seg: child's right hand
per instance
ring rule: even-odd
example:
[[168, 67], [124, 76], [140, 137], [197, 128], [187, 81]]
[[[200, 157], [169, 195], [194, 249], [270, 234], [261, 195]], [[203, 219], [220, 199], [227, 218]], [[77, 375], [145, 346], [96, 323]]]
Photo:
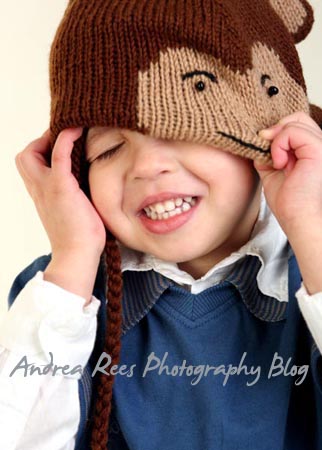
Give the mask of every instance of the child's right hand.
[[[75, 129], [66, 129], [59, 134], [53, 149], [51, 159], [51, 167], [47, 165], [46, 157], [50, 149], [49, 135], [48, 131], [40, 138], [32, 142], [20, 153], [15, 158], [17, 168], [24, 182], [27, 189], [35, 204], [37, 211], [46, 231], [51, 244], [52, 252], [52, 263], [62, 271], [63, 267], [72, 264], [77, 272], [76, 263], [78, 269], [85, 268], [84, 263], [97, 268], [100, 256], [104, 248], [106, 239], [106, 233], [104, 225], [100, 217], [94, 207], [81, 189], [71, 170], [71, 155], [74, 142], [81, 136], [82, 128]], [[82, 260], [83, 266], [78, 264]]]
[[51, 168], [46, 161], [46, 154], [49, 150], [49, 133], [47, 132], [41, 137], [28, 145], [22, 152], [17, 154], [15, 159], [18, 170], [25, 184], [28, 191], [34, 202], [51, 244], [53, 254], [65, 253], [69, 251], [77, 251], [96, 254], [100, 255], [103, 250], [106, 236], [104, 226], [101, 219], [95, 209], [79, 186], [71, 171], [71, 155], [73, 144], [81, 135], [82, 128], [67, 129], [60, 133], [54, 146], [51, 158]]

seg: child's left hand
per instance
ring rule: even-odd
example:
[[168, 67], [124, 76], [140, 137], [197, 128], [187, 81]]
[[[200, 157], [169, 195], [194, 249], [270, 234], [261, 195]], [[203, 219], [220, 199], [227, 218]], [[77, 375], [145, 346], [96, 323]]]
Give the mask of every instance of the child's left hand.
[[263, 183], [264, 192], [268, 205], [286, 234], [298, 261], [304, 284], [309, 294], [313, 294], [317, 292], [322, 292], [322, 278], [321, 274], [322, 262], [322, 132], [318, 125], [306, 114], [301, 111], [281, 119], [275, 126], [260, 132], [261, 137], [271, 141], [272, 166], [262, 164], [254, 161], [254, 165]]
[[322, 233], [322, 131], [314, 120], [304, 112], [297, 112], [282, 119], [274, 126], [259, 133], [264, 139], [271, 140], [271, 151], [273, 166], [263, 165], [255, 160], [254, 165], [262, 180], [265, 196], [270, 208], [287, 235], [293, 230], [297, 230], [310, 221], [321, 224]]

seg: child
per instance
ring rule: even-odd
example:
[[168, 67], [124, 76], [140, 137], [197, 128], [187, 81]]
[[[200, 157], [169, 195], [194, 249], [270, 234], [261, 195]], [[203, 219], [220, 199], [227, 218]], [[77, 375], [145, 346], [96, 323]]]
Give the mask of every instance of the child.
[[322, 261], [322, 113], [308, 103], [302, 72], [294, 44], [307, 36], [314, 20], [307, 0], [266, 1], [200, 0], [153, 1], [71, 0], [56, 35], [51, 54], [51, 130], [16, 156], [17, 167], [35, 204], [51, 243], [52, 254], [39, 258], [16, 278], [8, 299], [13, 304], [0, 330], [1, 358], [1, 448], [10, 449], [150, 449], [322, 449], [321, 317], [322, 287], [320, 268]]

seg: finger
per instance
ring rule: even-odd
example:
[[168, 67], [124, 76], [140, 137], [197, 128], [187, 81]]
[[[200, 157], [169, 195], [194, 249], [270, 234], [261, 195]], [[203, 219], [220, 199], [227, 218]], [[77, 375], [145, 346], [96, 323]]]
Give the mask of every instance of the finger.
[[297, 159], [294, 153], [290, 152], [288, 154], [288, 160], [284, 170], [286, 175], [292, 172], [295, 166]]
[[266, 163], [268, 162], [262, 162], [261, 160], [255, 159], [253, 162], [255, 168], [258, 172], [271, 171], [273, 170], [273, 166], [272, 162]]
[[283, 140], [282, 138], [277, 142], [274, 141], [275, 145], [271, 144], [271, 152], [273, 163], [273, 167], [277, 170], [281, 170], [285, 168], [288, 162], [289, 157], [288, 153], [291, 149], [290, 147], [289, 140], [285, 136]]
[[47, 129], [43, 134], [42, 136], [45, 137], [47, 137], [49, 141], [50, 137], [50, 129]]
[[277, 124], [269, 128], [261, 130], [258, 133], [258, 135], [262, 138], [266, 140], [273, 140], [278, 133], [283, 129], [283, 125], [277, 125]]
[[312, 125], [308, 125], [307, 123], [303, 123], [291, 121], [283, 125], [281, 124], [276, 125], [270, 128], [262, 130], [258, 133], [261, 138], [268, 140], [273, 140], [281, 131], [282, 130], [286, 128], [299, 128], [307, 131], [315, 135], [317, 136], [315, 137], [321, 138], [322, 134], [321, 130], [320, 128], [312, 127]]
[[275, 170], [272, 166], [266, 165], [261, 165], [258, 161], [254, 161], [254, 165], [260, 177], [263, 187], [266, 198], [268, 196], [273, 199], [275, 198], [284, 180], [285, 176], [282, 171]]
[[289, 153], [292, 151], [297, 159], [308, 159], [321, 160], [322, 156], [321, 147], [322, 143], [322, 139], [310, 130], [309, 130], [304, 127], [286, 127], [276, 136], [271, 145], [271, 151], [274, 169], [284, 169], [287, 165], [289, 161]]
[[82, 128], [70, 128], [62, 131], [59, 135], [54, 146], [52, 153], [52, 169], [54, 172], [58, 172], [62, 175], [71, 173], [72, 165], [71, 158], [71, 154], [74, 147], [74, 142], [81, 137], [83, 130]]
[[15, 161], [16, 167], [21, 177], [24, 181], [28, 181], [30, 180], [30, 176], [27, 174], [25, 169], [21, 161], [21, 154], [23, 153], [18, 153], [15, 158]]
[[22, 160], [22, 153], [18, 153], [20, 154], [17, 154], [15, 159], [16, 167], [22, 179], [27, 190], [31, 197], [33, 197], [33, 186], [35, 186], [35, 181], [32, 177], [30, 173], [30, 170], [29, 173], [25, 167], [29, 165], [27, 163], [26, 165], [26, 160], [25, 158], [23, 163]]
[[40, 163], [41, 167], [42, 166], [50, 167], [51, 148], [50, 141], [50, 137], [51, 133], [49, 128], [43, 134], [42, 136], [43, 144], [42, 146], [36, 147], [33, 149], [35, 157]]
[[279, 120], [278, 124], [282, 125], [286, 125], [292, 122], [303, 124], [307, 125], [313, 128], [317, 131], [321, 131], [319, 125], [306, 113], [302, 111], [298, 111], [290, 115], [284, 117], [280, 120]]
[[38, 177], [44, 175], [42, 174], [48, 170], [48, 165], [46, 159], [44, 155], [50, 150], [49, 134], [46, 131], [41, 137], [33, 141], [21, 152], [16, 155], [15, 160], [16, 166], [20, 174], [26, 181], [30, 181]]
[[273, 139], [276, 135], [283, 127], [292, 125], [297, 126], [305, 126], [313, 130], [319, 134], [322, 132], [318, 124], [307, 114], [302, 111], [298, 111], [294, 113], [284, 117], [277, 122], [277, 123], [266, 129], [260, 130], [258, 134], [265, 139]]

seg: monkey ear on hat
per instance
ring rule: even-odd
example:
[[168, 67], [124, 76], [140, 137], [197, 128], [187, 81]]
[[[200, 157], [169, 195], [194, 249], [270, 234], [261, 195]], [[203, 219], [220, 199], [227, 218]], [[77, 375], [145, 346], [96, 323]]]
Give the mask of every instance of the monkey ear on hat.
[[293, 36], [295, 44], [305, 39], [311, 30], [314, 21], [314, 17], [313, 10], [310, 4], [305, 0], [269, 0], [270, 4], [283, 21], [290, 33]]

